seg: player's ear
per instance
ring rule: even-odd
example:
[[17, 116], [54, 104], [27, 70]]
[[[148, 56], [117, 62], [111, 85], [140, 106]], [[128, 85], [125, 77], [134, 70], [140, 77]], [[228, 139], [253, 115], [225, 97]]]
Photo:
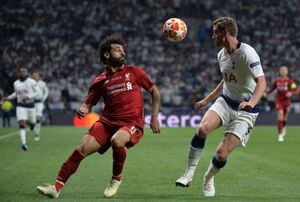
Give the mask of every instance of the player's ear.
[[107, 59], [109, 59], [110, 55], [109, 52], [105, 51], [107, 52], [104, 52], [104, 57]]
[[224, 29], [223, 32], [225, 36], [226, 36], [230, 35], [229, 31], [226, 29]]

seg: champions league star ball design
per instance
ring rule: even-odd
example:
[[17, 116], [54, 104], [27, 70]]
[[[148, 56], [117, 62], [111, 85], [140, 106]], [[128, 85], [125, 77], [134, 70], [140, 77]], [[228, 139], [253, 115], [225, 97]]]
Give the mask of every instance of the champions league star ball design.
[[164, 37], [169, 41], [172, 42], [178, 42], [184, 39], [187, 33], [187, 27], [184, 21], [178, 18], [171, 18], [165, 22], [162, 28]]

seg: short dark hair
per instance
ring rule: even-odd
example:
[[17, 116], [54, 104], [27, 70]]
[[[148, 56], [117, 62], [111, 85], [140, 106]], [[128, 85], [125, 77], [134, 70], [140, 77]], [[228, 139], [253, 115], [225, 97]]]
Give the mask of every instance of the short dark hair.
[[100, 42], [99, 49], [99, 53], [100, 59], [105, 65], [106, 63], [106, 58], [104, 57], [104, 53], [106, 52], [110, 52], [112, 47], [110, 46], [113, 44], [118, 44], [123, 46], [124, 48], [124, 41], [121, 35], [116, 34], [112, 34], [114, 35], [107, 36], [104, 40]]
[[213, 20], [213, 25], [218, 27], [218, 29], [227, 30], [228, 30], [228, 31], [231, 36], [235, 36], [236, 37], [238, 33], [238, 29], [236, 20], [234, 18], [228, 17], [223, 17], [219, 18], [214, 21]]
[[32, 70], [32, 73], [39, 73], [40, 75], [40, 70], [36, 68]]

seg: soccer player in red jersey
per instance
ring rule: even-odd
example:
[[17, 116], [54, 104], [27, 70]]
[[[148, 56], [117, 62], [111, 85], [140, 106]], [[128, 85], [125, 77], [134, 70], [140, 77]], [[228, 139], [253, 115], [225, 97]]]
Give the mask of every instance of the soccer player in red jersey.
[[282, 66], [281, 68], [280, 66], [280, 76], [276, 77], [276, 78], [273, 84], [266, 92], [265, 97], [276, 89], [277, 91], [275, 95], [275, 101], [277, 112], [278, 119], [277, 123], [278, 131], [278, 139], [279, 143], [284, 141], [284, 137], [286, 133], [286, 126], [291, 99], [291, 96], [297, 94], [296, 85], [292, 79], [288, 77], [288, 69], [286, 66]]
[[150, 127], [154, 133], [160, 133], [160, 128], [158, 119], [158, 115], [160, 103], [160, 96], [158, 88], [154, 85], [143, 70], [135, 66], [125, 66], [125, 52], [123, 39], [117, 35], [111, 35], [102, 41], [100, 45], [100, 60], [107, 66], [105, 71], [97, 77], [89, 88], [88, 94], [85, 100], [77, 110], [77, 117], [83, 117], [89, 113], [94, 105], [102, 98], [105, 105], [102, 116], [87, 132], [80, 143], [66, 161], [62, 165], [55, 181], [54, 185], [38, 186], [37, 189], [42, 194], [52, 198], [58, 198], [60, 191], [71, 175], [75, 173], [81, 161], [87, 156], [96, 152], [103, 154], [111, 147], [113, 151], [113, 174], [104, 192], [104, 196], [108, 198], [115, 195], [121, 182], [121, 175], [126, 157], [126, 151], [125, 147], [129, 148], [137, 144], [143, 135], [144, 121], [144, 107], [141, 87], [147, 90], [150, 94], [152, 98], [152, 106]]

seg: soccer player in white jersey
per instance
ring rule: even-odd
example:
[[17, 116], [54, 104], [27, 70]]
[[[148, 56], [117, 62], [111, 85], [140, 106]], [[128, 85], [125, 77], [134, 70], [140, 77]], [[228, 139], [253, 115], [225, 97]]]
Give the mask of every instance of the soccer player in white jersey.
[[196, 133], [192, 140], [189, 148], [187, 168], [184, 174], [176, 182], [177, 186], [187, 187], [191, 184], [195, 170], [202, 154], [204, 149], [205, 141], [210, 133], [221, 126], [226, 126], [224, 137], [220, 142], [205, 174], [203, 178], [203, 194], [207, 197], [211, 197], [215, 195], [214, 176], [225, 166], [227, 158], [233, 150], [240, 146], [245, 147], [251, 133], [259, 111], [258, 103], [266, 88], [266, 83], [259, 56], [253, 48], [247, 44], [241, 43], [237, 40], [237, 36], [238, 30], [236, 20], [229, 17], [223, 17], [213, 21], [213, 31], [212, 38], [217, 46], [224, 47], [218, 54], [218, 61], [223, 78], [214, 90], [205, 98], [195, 104], [196, 109], [201, 109], [210, 102], [216, 99], [214, 103], [208, 110], [201, 121]]
[[34, 140], [39, 141], [40, 139], [41, 122], [43, 113], [44, 106], [44, 102], [45, 102], [48, 96], [49, 92], [48, 88], [45, 82], [40, 79], [40, 73], [37, 69], [32, 72], [32, 76], [35, 81], [36, 81], [39, 88], [39, 93], [35, 100], [36, 119], [36, 124], [34, 129], [35, 135]]
[[22, 148], [25, 152], [27, 150], [26, 137], [26, 122], [28, 121], [29, 124], [31, 129], [33, 129], [36, 122], [35, 108], [35, 104], [34, 99], [35, 101], [36, 96], [38, 96], [38, 90], [39, 90], [36, 82], [32, 79], [28, 77], [28, 73], [26, 68], [21, 68], [18, 73], [18, 75], [19, 79], [14, 82], [14, 92], [5, 99], [11, 100], [17, 98], [17, 104], [16, 111], [20, 129], [20, 134], [22, 146]]

